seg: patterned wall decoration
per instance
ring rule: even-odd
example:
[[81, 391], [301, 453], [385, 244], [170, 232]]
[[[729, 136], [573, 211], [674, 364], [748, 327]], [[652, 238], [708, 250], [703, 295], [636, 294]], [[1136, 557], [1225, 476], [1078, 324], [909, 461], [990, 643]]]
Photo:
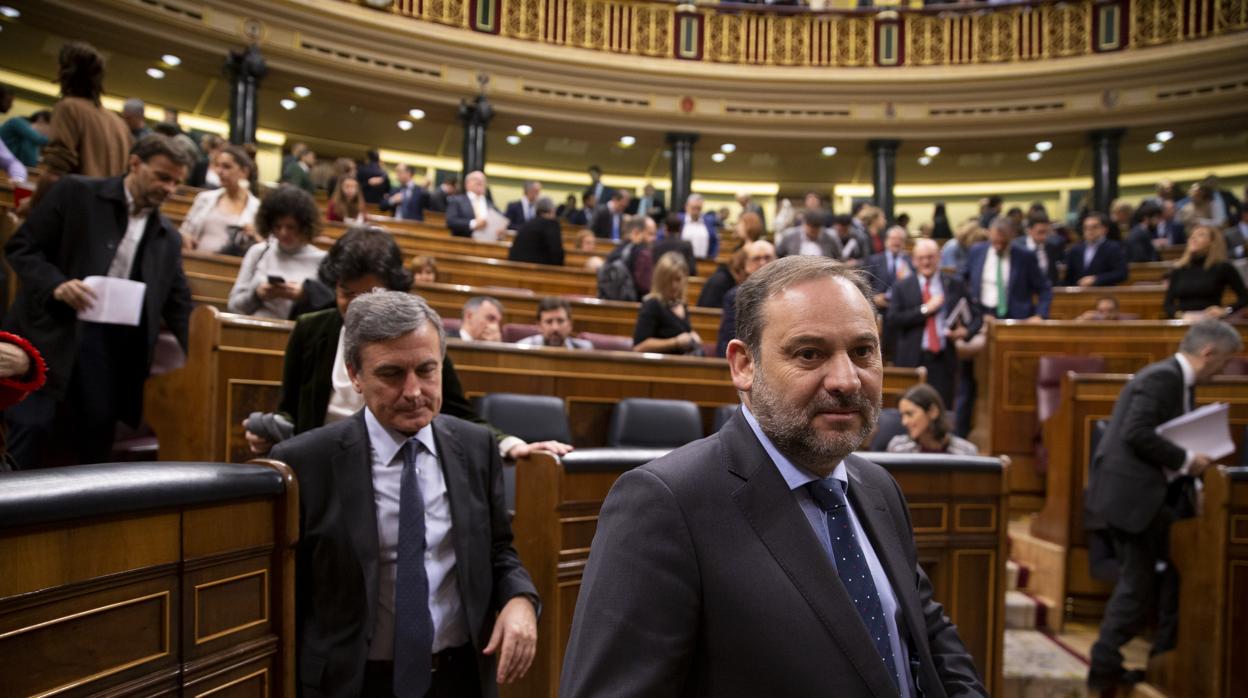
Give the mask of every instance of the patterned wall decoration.
[[[855, 67], [947, 66], [1038, 61], [1155, 46], [1248, 30], [1248, 0], [1039, 0], [1030, 4], [950, 6], [938, 10], [892, 7], [876, 13], [829, 11], [791, 12], [746, 11], [712, 5], [683, 6], [640, 0], [397, 0], [385, 12], [415, 19], [517, 39], [615, 53], [745, 65]], [[359, 4], [363, 0], [339, 0]]]

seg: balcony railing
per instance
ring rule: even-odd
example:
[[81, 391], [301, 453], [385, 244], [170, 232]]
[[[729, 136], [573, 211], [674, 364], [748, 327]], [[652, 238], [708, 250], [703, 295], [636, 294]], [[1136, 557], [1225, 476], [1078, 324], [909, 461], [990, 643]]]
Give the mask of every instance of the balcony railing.
[[1118, 52], [1200, 39], [1248, 29], [1248, 0], [1081, 0], [993, 5], [947, 5], [936, 7], [827, 11], [747, 5], [688, 5], [662, 1], [628, 2], [617, 0], [394, 0], [384, 11], [401, 16], [521, 40], [621, 54], [718, 63], [775, 66], [885, 67], [1015, 63]]

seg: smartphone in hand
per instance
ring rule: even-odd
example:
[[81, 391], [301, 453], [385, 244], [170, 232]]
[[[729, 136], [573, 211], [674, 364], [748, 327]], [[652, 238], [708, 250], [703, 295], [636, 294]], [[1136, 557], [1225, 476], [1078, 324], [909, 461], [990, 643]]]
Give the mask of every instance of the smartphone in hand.
[[278, 285], [286, 283], [284, 277], [277, 275], [268, 275], [267, 280], [270, 285]]

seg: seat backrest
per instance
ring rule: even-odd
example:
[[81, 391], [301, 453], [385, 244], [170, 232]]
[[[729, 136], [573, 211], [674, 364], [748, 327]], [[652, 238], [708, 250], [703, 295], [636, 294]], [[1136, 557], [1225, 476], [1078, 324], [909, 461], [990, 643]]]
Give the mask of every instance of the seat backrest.
[[540, 333], [540, 326], [533, 324], [511, 323], [505, 323], [502, 327], [502, 342], [514, 343], [524, 338], [535, 335]]
[[735, 413], [740, 408], [735, 403], [728, 405], [722, 405], [716, 408], [713, 419], [712, 433], [717, 433]]
[[1096, 373], [1105, 371], [1106, 365], [1104, 358], [1092, 356], [1041, 356], [1038, 363], [1036, 383], [1037, 417], [1038, 422], [1044, 422], [1054, 414], [1059, 406], [1061, 378], [1069, 371], [1080, 373]]
[[515, 436], [527, 442], [555, 440], [570, 444], [572, 440], [563, 402], [558, 397], [509, 393], [492, 393], [484, 396], [478, 401], [478, 412], [487, 422], [504, 433]]
[[880, 412], [876, 431], [871, 440], [870, 451], [886, 451], [889, 442], [896, 436], [907, 432], [902, 424], [898, 408], [884, 408]]
[[619, 402], [613, 412], [608, 432], [607, 445], [611, 447], [650, 448], [677, 448], [702, 437], [702, 427], [700, 414], [696, 405], [690, 401], [641, 398], [628, 398]]
[[458, 338], [458, 334], [462, 323], [462, 318], [447, 317], [443, 317], [442, 322], [445, 332], [448, 337], [453, 337]]
[[627, 336], [587, 332], [579, 333], [579, 338], [590, 341], [595, 350], [616, 351], [631, 351], [633, 346], [632, 338]]
[[1229, 359], [1225, 365], [1221, 373], [1223, 375], [1248, 375], [1248, 358], [1236, 356]]

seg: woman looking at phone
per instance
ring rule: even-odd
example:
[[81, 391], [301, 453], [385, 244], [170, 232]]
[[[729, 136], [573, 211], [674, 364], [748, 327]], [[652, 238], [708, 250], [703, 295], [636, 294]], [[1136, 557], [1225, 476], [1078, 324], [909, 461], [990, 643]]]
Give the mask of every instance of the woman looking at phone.
[[289, 318], [293, 307], [305, 294], [304, 283], [305, 279], [315, 279], [319, 263], [326, 253], [310, 244], [320, 227], [319, 211], [311, 195], [297, 187], [283, 185], [268, 194], [259, 208], [255, 224], [266, 240], [248, 249], [242, 262], [238, 278], [231, 291], [228, 306], [230, 312], [283, 319]]
[[259, 199], [249, 191], [249, 181], [254, 169], [254, 163], [241, 146], [229, 145], [217, 151], [210, 166], [217, 172], [222, 187], [198, 193], [180, 228], [184, 248], [206, 252], [241, 256], [258, 238], [254, 223], [260, 204]]

